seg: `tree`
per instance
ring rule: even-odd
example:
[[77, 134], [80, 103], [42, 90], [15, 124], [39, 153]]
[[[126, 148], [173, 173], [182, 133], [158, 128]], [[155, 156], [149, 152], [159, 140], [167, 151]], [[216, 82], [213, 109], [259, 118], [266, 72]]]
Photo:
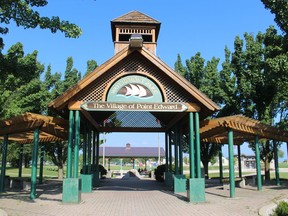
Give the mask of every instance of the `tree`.
[[[9, 25], [11, 21], [15, 22], [17, 26], [22, 26], [26, 29], [27, 28], [34, 28], [39, 27], [42, 29], [50, 29], [53, 34], [59, 31], [64, 33], [66, 37], [74, 38], [79, 37], [82, 33], [81, 29], [76, 25], [64, 20], [60, 20], [59, 16], [53, 16], [52, 18], [46, 17], [41, 16], [38, 11], [34, 10], [35, 7], [44, 7], [48, 4], [48, 0], [1, 0], [0, 9], [0, 22], [3, 26], [0, 26], [0, 34], [6, 34], [10, 31], [7, 25]], [[3, 40], [0, 36], [0, 51], [3, 47]]]
[[275, 19], [274, 19], [277, 24], [281, 29], [283, 31], [287, 34], [288, 32], [288, 1], [286, 0], [276, 0], [278, 1], [272, 0], [261, 0], [262, 2], [265, 6], [265, 8], [270, 10], [271, 12], [271, 13], [275, 14]]
[[[217, 68], [220, 60], [221, 59], [213, 57], [209, 62], [208, 60], [205, 66], [205, 60], [201, 57], [201, 53], [197, 52], [196, 55], [191, 57], [190, 59], [186, 60], [186, 65], [187, 71], [182, 64], [180, 55], [178, 53], [177, 61], [175, 64], [175, 70], [179, 73], [183, 74], [185, 69], [186, 73], [190, 79], [189, 81], [199, 89], [211, 99], [217, 103], [221, 103], [224, 92], [221, 88], [220, 75]], [[208, 178], [208, 163], [216, 156], [218, 152], [218, 148], [217, 144], [211, 143], [201, 143], [201, 160], [205, 170], [205, 174]], [[184, 153], [189, 151], [188, 144], [188, 135], [184, 135], [182, 139]]]
[[[280, 116], [280, 123], [287, 110], [287, 92], [284, 87], [287, 83], [288, 69], [288, 57], [284, 47], [285, 47], [284, 37], [278, 34], [274, 27], [269, 27], [264, 34], [260, 32], [254, 37], [252, 34], [244, 33], [244, 39], [241, 39], [238, 35], [235, 39], [234, 46], [234, 51], [231, 57], [231, 64], [229, 67], [232, 71], [232, 76], [228, 77], [227, 75], [223, 74], [222, 78], [231, 80], [231, 77], [235, 79], [234, 91], [229, 91], [235, 93], [231, 96], [237, 104], [235, 108], [239, 107], [238, 113], [244, 114], [244, 115], [258, 120], [262, 122], [273, 126], [277, 126], [274, 119], [279, 118], [279, 113], [283, 113]], [[273, 149], [273, 142], [269, 140], [260, 142], [260, 156], [265, 165], [265, 178], [270, 180], [270, 163], [274, 156]], [[252, 149], [254, 149], [253, 144], [251, 144]]]
[[[22, 43], [17, 43], [8, 49], [7, 54], [0, 56], [0, 119], [4, 119], [21, 114], [25, 112], [30, 112], [41, 113], [42, 109], [46, 105], [43, 99], [46, 97], [43, 93], [43, 87], [40, 80], [40, 76], [43, 72], [44, 66], [37, 61], [37, 51], [35, 51], [30, 54], [25, 55]], [[20, 145], [18, 144], [12, 143], [8, 145], [8, 153], [7, 160], [14, 166], [18, 166]], [[29, 166], [29, 162], [31, 159], [31, 145], [24, 145], [24, 160], [25, 166]]]
[[17, 43], [9, 48], [7, 54], [0, 56], [0, 72], [0, 119], [7, 118], [24, 113], [29, 111], [39, 113], [44, 105], [42, 102], [43, 97], [41, 89], [42, 88], [40, 80], [40, 76], [44, 69], [44, 66], [40, 64], [37, 60], [37, 50], [30, 54], [25, 55], [22, 43]]
[[[73, 57], [68, 57], [66, 63], [66, 68], [63, 81], [61, 78], [61, 73], [56, 73], [52, 76], [51, 70], [51, 66], [48, 66], [47, 70], [45, 74], [45, 81], [43, 82], [45, 86], [44, 88], [48, 96], [45, 101], [46, 101], [46, 108], [50, 101], [54, 99], [60, 95], [64, 92], [69, 88], [76, 84], [81, 78], [81, 74], [77, 69], [73, 68]], [[67, 158], [68, 141], [60, 141], [52, 143], [46, 143], [44, 146], [45, 151], [52, 160], [54, 164], [58, 167], [58, 178], [61, 179], [63, 178], [63, 168]], [[50, 114], [48, 115], [56, 116], [56, 114], [50, 111], [46, 111]]]
[[174, 67], [175, 71], [188, 80], [189, 80], [188, 77], [188, 75], [185, 67], [183, 66], [180, 54], [177, 55], [177, 60], [174, 65]]
[[188, 76], [190, 80], [189, 80], [196, 88], [200, 89], [201, 86], [202, 88], [202, 83], [204, 75], [204, 66], [205, 62], [204, 58], [201, 57], [201, 53], [199, 52], [196, 53], [196, 54], [189, 59], [186, 60], [186, 65], [188, 72]]
[[87, 69], [85, 74], [84, 77], [91, 73], [94, 69], [96, 69], [97, 66], [98, 68], [97, 62], [94, 60], [88, 60], [87, 63]]

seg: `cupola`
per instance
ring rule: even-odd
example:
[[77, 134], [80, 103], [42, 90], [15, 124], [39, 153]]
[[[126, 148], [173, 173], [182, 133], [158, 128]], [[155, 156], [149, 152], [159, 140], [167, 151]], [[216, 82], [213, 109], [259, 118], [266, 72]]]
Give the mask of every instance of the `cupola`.
[[140, 48], [143, 46], [156, 56], [156, 51], [157, 41], [161, 23], [158, 21], [144, 14], [137, 11], [132, 11], [111, 21], [112, 37], [114, 44], [114, 55], [120, 51], [128, 46], [135, 49]]

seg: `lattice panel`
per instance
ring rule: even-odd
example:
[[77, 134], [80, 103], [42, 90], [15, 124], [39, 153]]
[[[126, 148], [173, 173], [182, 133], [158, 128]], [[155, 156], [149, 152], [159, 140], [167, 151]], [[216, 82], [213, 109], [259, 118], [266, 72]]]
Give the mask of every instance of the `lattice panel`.
[[178, 84], [175, 84], [173, 80], [168, 77], [158, 68], [148, 61], [138, 53], [136, 53], [129, 56], [120, 63], [112, 68], [107, 72], [99, 79], [86, 88], [82, 93], [76, 96], [76, 100], [89, 101], [101, 101], [103, 97], [104, 91], [107, 85], [112, 81], [114, 77], [126, 72], [141, 72], [149, 74], [156, 78], [163, 86], [165, 90], [164, 94], [168, 97], [166, 102], [194, 102], [193, 98], [187, 94], [187, 92], [182, 90]]
[[144, 112], [132, 111], [128, 111], [130, 112], [124, 111], [118, 111], [113, 114], [107, 119], [105, 121], [105, 127], [119, 127], [126, 128], [124, 127], [140, 128], [160, 128], [164, 125], [158, 119], [149, 112], [143, 111]]

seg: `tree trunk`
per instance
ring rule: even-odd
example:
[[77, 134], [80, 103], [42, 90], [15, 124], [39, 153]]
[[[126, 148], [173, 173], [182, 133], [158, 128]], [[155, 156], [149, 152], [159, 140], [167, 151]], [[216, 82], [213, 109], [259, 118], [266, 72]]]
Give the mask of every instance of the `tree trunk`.
[[270, 181], [270, 163], [268, 159], [269, 158], [266, 158], [264, 163], [265, 165], [265, 179], [266, 181]]
[[58, 179], [63, 179], [63, 167], [59, 167], [58, 165]]

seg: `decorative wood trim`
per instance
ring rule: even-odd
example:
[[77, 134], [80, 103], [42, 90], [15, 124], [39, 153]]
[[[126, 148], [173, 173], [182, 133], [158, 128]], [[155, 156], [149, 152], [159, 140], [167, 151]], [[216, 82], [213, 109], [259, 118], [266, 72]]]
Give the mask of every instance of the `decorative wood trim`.
[[68, 104], [68, 109], [71, 110], [81, 110], [81, 105], [85, 102], [81, 101], [70, 101]]

